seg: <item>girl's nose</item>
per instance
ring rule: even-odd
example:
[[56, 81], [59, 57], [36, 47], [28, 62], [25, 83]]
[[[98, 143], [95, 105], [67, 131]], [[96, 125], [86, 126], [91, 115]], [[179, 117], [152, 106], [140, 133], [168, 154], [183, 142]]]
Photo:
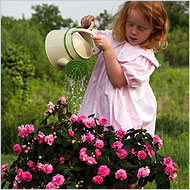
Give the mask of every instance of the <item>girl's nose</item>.
[[136, 35], [137, 33], [137, 28], [134, 26], [131, 31], [133, 35]]

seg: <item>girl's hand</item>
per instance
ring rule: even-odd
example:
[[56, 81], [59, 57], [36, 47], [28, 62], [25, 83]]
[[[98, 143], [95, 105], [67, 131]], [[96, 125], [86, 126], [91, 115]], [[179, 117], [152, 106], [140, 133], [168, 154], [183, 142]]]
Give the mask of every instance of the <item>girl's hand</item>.
[[103, 51], [105, 51], [109, 49], [112, 49], [112, 46], [110, 41], [107, 37], [103, 35], [97, 34], [97, 36], [92, 36], [92, 40], [93, 39], [95, 44], [97, 48]]
[[93, 27], [97, 26], [95, 24], [95, 20], [94, 16], [90, 15], [87, 16], [83, 17], [81, 20], [81, 26], [87, 29], [88, 28], [90, 27], [92, 20], [94, 22], [94, 26]]

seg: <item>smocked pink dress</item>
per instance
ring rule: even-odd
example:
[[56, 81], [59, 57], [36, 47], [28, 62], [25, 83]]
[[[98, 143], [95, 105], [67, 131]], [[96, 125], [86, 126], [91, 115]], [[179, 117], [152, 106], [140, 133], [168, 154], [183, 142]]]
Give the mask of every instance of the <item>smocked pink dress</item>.
[[154, 55], [153, 50], [146, 50], [146, 51], [138, 46], [131, 46], [128, 42], [122, 43], [113, 40], [111, 30], [106, 30], [104, 31], [94, 31], [96, 32], [107, 36], [107, 37], [111, 42], [115, 52], [117, 59], [121, 66], [124, 72], [125, 77], [128, 84], [120, 88], [114, 88], [108, 78], [105, 68], [104, 59], [102, 53], [99, 54], [97, 62], [94, 68], [86, 91], [79, 111], [79, 115], [83, 115], [88, 116], [94, 113], [97, 118], [103, 116], [107, 117], [108, 121], [108, 125], [113, 125], [116, 131], [121, 128], [126, 131], [132, 128], [138, 129], [142, 124], [148, 132], [153, 135], [155, 130], [155, 126], [157, 105], [155, 97], [149, 83], [150, 75], [154, 72], [155, 66], [159, 66], [158, 62]]

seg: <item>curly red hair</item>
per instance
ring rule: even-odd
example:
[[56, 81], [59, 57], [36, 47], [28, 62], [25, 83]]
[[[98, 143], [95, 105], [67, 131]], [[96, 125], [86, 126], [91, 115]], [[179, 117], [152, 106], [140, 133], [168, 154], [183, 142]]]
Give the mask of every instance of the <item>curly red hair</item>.
[[164, 3], [161, 1], [126, 1], [122, 6], [118, 13], [115, 15], [115, 19], [112, 24], [112, 34], [114, 39], [121, 42], [127, 40], [125, 35], [125, 31], [126, 21], [130, 12], [130, 11], [135, 9], [139, 14], [143, 16], [146, 21], [150, 24], [152, 28], [152, 32], [146, 41], [139, 45], [145, 49], [149, 49], [153, 48], [156, 52], [157, 51], [161, 49], [165, 49], [167, 46], [166, 36], [168, 32], [168, 18]]

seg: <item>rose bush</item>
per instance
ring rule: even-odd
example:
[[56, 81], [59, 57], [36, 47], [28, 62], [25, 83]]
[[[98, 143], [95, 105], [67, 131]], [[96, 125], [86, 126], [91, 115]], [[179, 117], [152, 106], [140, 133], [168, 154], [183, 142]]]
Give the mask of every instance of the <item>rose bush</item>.
[[149, 182], [155, 181], [158, 189], [170, 188], [170, 180], [174, 180], [177, 176], [177, 166], [170, 157], [164, 157], [158, 154], [158, 151], [164, 143], [162, 141], [158, 135], [151, 136], [142, 126], [137, 130], [131, 129], [125, 132], [121, 129], [115, 131], [113, 126], [106, 126], [107, 122], [107, 118], [103, 116], [98, 119], [91, 115], [88, 118], [83, 115], [79, 116], [73, 115], [68, 111], [68, 106], [64, 97], [61, 97], [55, 106], [52, 102], [49, 102], [47, 111], [45, 111], [45, 115], [40, 124], [38, 131], [35, 132], [34, 124], [36, 119], [32, 120], [31, 124], [22, 125], [18, 127], [18, 134], [23, 140], [22, 144], [16, 144], [13, 148], [18, 157], [12, 164], [8, 171], [7, 164], [2, 165], [2, 171], [1, 176], [3, 189], [6, 182], [9, 182], [9, 188], [32, 188], [36, 189], [77, 188], [96, 188], [105, 189], [109, 188], [113, 189], [120, 188], [127, 189], [129, 184], [136, 184], [136, 188], [141, 188]]

